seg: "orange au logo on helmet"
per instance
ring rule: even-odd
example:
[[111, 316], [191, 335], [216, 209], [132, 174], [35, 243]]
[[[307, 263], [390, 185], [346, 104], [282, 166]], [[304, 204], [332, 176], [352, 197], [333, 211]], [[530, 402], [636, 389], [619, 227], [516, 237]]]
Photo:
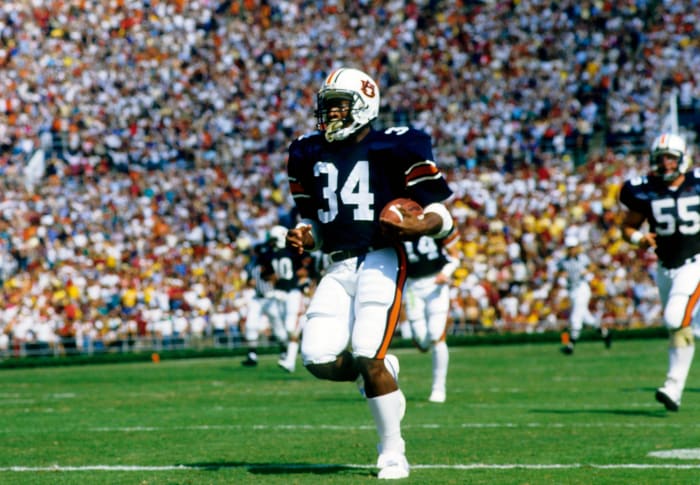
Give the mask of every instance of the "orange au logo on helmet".
[[375, 87], [373, 83], [371, 81], [367, 80], [362, 80], [361, 83], [361, 87], [360, 89], [363, 94], [369, 98], [373, 98], [375, 95]]

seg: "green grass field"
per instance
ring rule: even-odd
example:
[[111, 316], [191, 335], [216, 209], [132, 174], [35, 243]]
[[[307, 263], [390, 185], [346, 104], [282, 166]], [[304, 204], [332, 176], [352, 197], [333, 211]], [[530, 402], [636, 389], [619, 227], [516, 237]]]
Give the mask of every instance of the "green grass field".
[[[268, 354], [257, 368], [242, 368], [239, 358], [222, 358], [8, 370], [0, 371], [0, 484], [231, 484], [254, 483], [293, 484], [344, 484], [376, 482], [376, 435], [369, 411], [353, 384], [316, 381], [300, 365], [295, 374], [287, 374], [276, 367], [276, 357]], [[560, 355], [556, 344], [452, 347], [447, 404], [427, 403], [430, 386], [430, 356], [411, 349], [396, 349], [401, 362], [401, 386], [409, 402], [403, 425], [412, 477], [399, 483], [472, 484], [700, 484], [700, 369], [692, 369], [680, 413], [668, 413], [653, 399], [654, 389], [661, 384], [666, 370], [666, 340], [619, 340], [607, 352], [599, 342], [581, 342], [574, 357]], [[689, 458], [656, 457], [649, 454], [681, 449], [694, 450]]]

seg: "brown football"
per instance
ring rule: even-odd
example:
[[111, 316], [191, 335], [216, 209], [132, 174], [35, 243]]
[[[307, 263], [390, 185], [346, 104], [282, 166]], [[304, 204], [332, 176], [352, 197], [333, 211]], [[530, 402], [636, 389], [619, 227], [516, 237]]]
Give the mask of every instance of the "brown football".
[[403, 220], [403, 216], [399, 208], [400, 207], [409, 212], [413, 213], [417, 216], [423, 214], [423, 208], [414, 200], [407, 198], [398, 198], [391, 201], [385, 205], [380, 214], [380, 221], [387, 221], [397, 223], [401, 223]]

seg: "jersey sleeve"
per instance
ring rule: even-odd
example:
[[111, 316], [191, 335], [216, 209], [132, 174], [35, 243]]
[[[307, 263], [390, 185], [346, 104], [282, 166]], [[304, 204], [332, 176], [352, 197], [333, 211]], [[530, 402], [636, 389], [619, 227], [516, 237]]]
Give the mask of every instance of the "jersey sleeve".
[[313, 182], [308, 176], [312, 171], [307, 168], [308, 153], [310, 152], [309, 142], [307, 137], [302, 137], [293, 141], [290, 145], [288, 152], [287, 172], [290, 192], [295, 203], [297, 209], [301, 218], [315, 218], [313, 201], [310, 189], [311, 189]]
[[408, 196], [423, 206], [436, 202], [443, 202], [451, 196], [452, 192], [445, 179], [434, 160], [431, 139], [428, 134], [419, 130], [411, 129], [404, 135], [397, 135], [402, 137], [402, 143], [396, 145], [395, 157], [402, 162], [404, 170], [405, 184]]
[[643, 203], [636, 195], [639, 191], [639, 187], [643, 183], [642, 179], [637, 179], [633, 180], [629, 180], [624, 183], [620, 191], [619, 202], [630, 210], [635, 212], [644, 213], [644, 208]]

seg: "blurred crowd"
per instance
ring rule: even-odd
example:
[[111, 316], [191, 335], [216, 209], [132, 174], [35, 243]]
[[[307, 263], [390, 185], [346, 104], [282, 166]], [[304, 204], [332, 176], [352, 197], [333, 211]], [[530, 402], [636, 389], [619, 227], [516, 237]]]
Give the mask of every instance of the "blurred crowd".
[[575, 231], [596, 264], [593, 279], [595, 312], [612, 325], [652, 325], [659, 314], [653, 278], [654, 256], [635, 252], [621, 240], [616, 192], [625, 177], [643, 171], [646, 161], [592, 145], [596, 132], [643, 133], [649, 142], [663, 122], [668, 92], [678, 91], [681, 102], [700, 98], [697, 69], [700, 20], [696, 0], [604, 2], [572, 1], [471, 2], [412, 1], [368, 2], [161, 0], [34, 0], [1, 2], [0, 9], [0, 320], [0, 347], [23, 341], [55, 342], [71, 337], [80, 345], [139, 336], [203, 335], [234, 332], [245, 317], [245, 268], [251, 246], [264, 239], [271, 225], [292, 223], [294, 217], [284, 173], [287, 146], [292, 138], [314, 129], [315, 94], [324, 76], [335, 67], [348, 64], [373, 74], [382, 89], [381, 125], [411, 124], [432, 134], [437, 162], [444, 168], [457, 195], [452, 208], [461, 225], [463, 259], [453, 289], [455, 328], [479, 327], [525, 331], [554, 328], [567, 317], [567, 294], [554, 272], [564, 233]]

